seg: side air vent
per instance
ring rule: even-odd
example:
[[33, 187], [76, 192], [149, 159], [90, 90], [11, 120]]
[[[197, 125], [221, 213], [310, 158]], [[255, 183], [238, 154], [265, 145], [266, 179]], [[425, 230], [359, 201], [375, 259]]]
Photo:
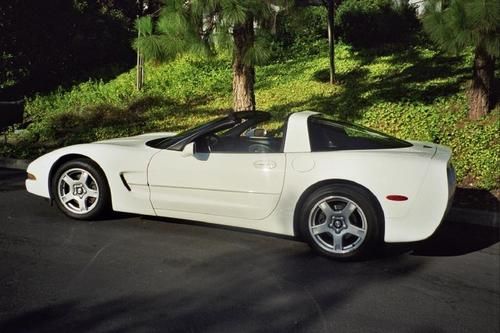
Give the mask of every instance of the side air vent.
[[123, 184], [128, 191], [131, 191], [131, 189], [127, 182], [126, 181], [123, 175], [124, 174], [120, 174], [120, 179], [121, 179]]

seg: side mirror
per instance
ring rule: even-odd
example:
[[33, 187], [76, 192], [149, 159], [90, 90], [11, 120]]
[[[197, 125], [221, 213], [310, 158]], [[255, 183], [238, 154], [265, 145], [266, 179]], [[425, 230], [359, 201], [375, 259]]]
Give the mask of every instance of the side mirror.
[[181, 153], [181, 156], [184, 157], [194, 156], [195, 144], [194, 142], [191, 142], [185, 146]]

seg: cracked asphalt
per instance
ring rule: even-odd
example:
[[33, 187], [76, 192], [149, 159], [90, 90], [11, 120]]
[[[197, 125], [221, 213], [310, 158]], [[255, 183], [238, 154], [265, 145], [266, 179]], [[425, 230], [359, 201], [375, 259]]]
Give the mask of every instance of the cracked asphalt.
[[80, 222], [69, 219], [42, 199], [26, 192], [23, 185], [24, 173], [0, 168], [0, 332], [317, 332], [500, 332], [500, 257], [499, 230], [447, 221], [432, 239], [419, 243], [387, 246], [376, 258], [364, 262], [340, 263], [316, 255], [303, 243], [290, 239], [166, 219], [125, 215], [99, 222]]

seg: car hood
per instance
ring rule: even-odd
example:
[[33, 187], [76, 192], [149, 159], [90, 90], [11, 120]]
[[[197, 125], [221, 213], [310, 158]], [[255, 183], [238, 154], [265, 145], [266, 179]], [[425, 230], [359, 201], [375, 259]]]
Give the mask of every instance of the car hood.
[[97, 144], [104, 144], [122, 146], [128, 147], [143, 146], [149, 141], [156, 139], [164, 138], [172, 136], [177, 133], [171, 132], [158, 132], [156, 133], [151, 133], [134, 136], [128, 137], [118, 138], [99, 141], [95, 142]]

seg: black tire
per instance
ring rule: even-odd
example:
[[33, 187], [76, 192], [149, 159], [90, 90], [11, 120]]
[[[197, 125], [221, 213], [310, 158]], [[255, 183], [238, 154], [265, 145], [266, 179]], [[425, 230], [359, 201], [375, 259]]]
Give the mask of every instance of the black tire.
[[[360, 186], [342, 183], [326, 185], [315, 190], [307, 196], [299, 208], [298, 221], [298, 230], [301, 236], [313, 249], [321, 254], [332, 258], [346, 260], [358, 260], [367, 257], [375, 247], [381, 243], [383, 230], [383, 217], [380, 211], [378, 203], [371, 193]], [[348, 214], [354, 206], [353, 212]]]
[[[80, 220], [92, 220], [104, 217], [110, 211], [110, 195], [109, 186], [103, 173], [96, 163], [89, 159], [81, 158], [66, 162], [59, 167], [54, 174], [51, 180], [51, 193], [52, 197], [61, 211], [69, 217]], [[78, 172], [80, 172], [80, 178], [84, 171], [88, 174], [87, 179], [83, 184], [78, 177]], [[61, 179], [68, 175], [75, 183], [71, 186], [65, 181]], [[67, 195], [67, 199], [72, 199], [65, 203], [60, 197], [65, 197], [65, 192]], [[88, 207], [87, 212], [83, 209], [78, 210], [81, 206]]]

